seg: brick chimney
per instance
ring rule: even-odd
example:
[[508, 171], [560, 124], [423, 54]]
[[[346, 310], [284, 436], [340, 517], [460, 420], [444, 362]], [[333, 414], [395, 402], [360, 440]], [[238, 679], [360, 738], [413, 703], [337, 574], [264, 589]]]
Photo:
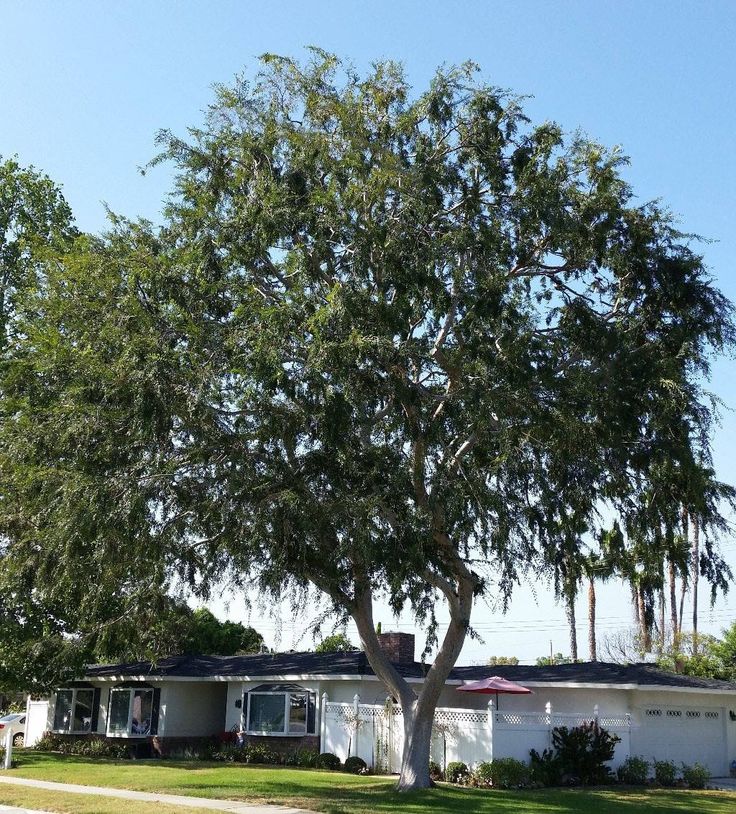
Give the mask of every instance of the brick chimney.
[[398, 632], [387, 632], [378, 634], [379, 645], [388, 656], [390, 661], [401, 664], [408, 664], [414, 662], [415, 645], [415, 638], [414, 634]]

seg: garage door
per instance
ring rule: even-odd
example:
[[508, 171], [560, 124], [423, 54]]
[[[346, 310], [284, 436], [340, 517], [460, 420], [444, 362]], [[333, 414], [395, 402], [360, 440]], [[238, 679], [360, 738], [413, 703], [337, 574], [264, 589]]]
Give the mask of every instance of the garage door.
[[648, 760], [673, 760], [678, 766], [682, 763], [692, 764], [698, 762], [706, 766], [716, 776], [722, 776], [727, 773], [726, 739], [725, 733], [724, 714], [723, 709], [695, 706], [649, 706], [638, 709], [639, 726], [632, 731], [632, 754], [639, 755]]

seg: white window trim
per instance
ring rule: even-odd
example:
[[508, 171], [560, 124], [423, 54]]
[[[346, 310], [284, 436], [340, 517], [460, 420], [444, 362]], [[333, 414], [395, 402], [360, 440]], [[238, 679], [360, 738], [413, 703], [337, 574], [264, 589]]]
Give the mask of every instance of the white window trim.
[[58, 696], [60, 692], [72, 692], [72, 700], [70, 714], [70, 729], [60, 729], [52, 728], [52, 732], [58, 734], [88, 734], [93, 732], [90, 720], [90, 728], [78, 730], [72, 729], [75, 717], [77, 693], [80, 691], [87, 692], [92, 692], [91, 720], [94, 716], [94, 688], [90, 687], [63, 687], [55, 690], [54, 713], [54, 719], [51, 723], [55, 724]]
[[[134, 692], [147, 692], [154, 693], [154, 689], [149, 687], [112, 687], [109, 694], [106, 727], [106, 734], [108, 737], [131, 738], [143, 738], [150, 737], [153, 733], [149, 732], [148, 734], [144, 735], [132, 732], [133, 706]], [[112, 701], [112, 696], [114, 692], [128, 692], [128, 715], [126, 732], [110, 732]], [[154, 698], [152, 694], [152, 712]]]
[[[309, 712], [310, 696], [317, 695], [311, 691], [306, 689], [297, 691], [253, 691], [244, 690], [244, 695], [247, 694], [247, 703], [244, 715], [244, 720], [241, 728], [244, 734], [248, 735], [282, 737], [304, 737], [316, 734], [316, 713], [315, 717], [315, 731], [309, 732]], [[274, 696], [284, 696], [284, 722], [285, 730], [279, 731], [268, 731], [254, 730], [247, 728], [250, 722], [251, 699], [253, 695]], [[305, 732], [292, 732], [288, 731], [289, 723], [290, 699], [292, 695], [297, 696], [307, 696], [307, 702], [305, 726]], [[316, 699], [311, 702], [316, 705]]]

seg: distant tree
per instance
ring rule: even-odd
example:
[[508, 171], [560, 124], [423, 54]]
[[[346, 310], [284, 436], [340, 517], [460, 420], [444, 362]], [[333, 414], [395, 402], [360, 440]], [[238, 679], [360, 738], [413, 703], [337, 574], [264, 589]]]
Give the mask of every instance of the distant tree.
[[221, 621], [207, 608], [192, 610], [185, 602], [163, 595], [156, 604], [149, 604], [149, 622], [143, 634], [136, 634], [131, 628], [135, 625], [122, 623], [101, 630], [93, 639], [94, 660], [155, 660], [167, 656], [185, 654], [229, 655], [259, 653], [264, 643], [263, 637], [252, 627], [229, 621]]
[[360, 649], [352, 643], [344, 633], [337, 633], [326, 637], [315, 647], [315, 652], [319, 653], [342, 652], [354, 651]]
[[557, 653], [552, 656], [544, 656], [536, 658], [536, 666], [550, 666], [562, 664], [571, 664], [576, 662], [571, 656], [565, 656], [561, 653]]
[[250, 654], [259, 652], [264, 643], [263, 637], [252, 627], [236, 622], [218, 620], [206, 607], [194, 611], [192, 615], [189, 630], [184, 637], [182, 648], [183, 652], [223, 655]]
[[514, 666], [519, 664], [519, 659], [514, 656], [492, 656], [488, 659], [487, 664], [489, 666], [498, 666], [509, 665]]
[[682, 674], [716, 679], [729, 680], [731, 674], [727, 667], [716, 653], [719, 642], [718, 638], [705, 634], [694, 635], [692, 632], [682, 634], [678, 637], [676, 650], [671, 641], [658, 656], [657, 664], [660, 668]]
[[603, 661], [621, 664], [627, 664], [641, 662], [646, 654], [642, 643], [640, 626], [632, 627], [614, 631], [604, 636], [599, 646], [600, 655]]
[[721, 639], [707, 634], [693, 632], [680, 634], [674, 642], [661, 654], [658, 662], [661, 667], [680, 673], [729, 681], [736, 681], [736, 622], [722, 632]]

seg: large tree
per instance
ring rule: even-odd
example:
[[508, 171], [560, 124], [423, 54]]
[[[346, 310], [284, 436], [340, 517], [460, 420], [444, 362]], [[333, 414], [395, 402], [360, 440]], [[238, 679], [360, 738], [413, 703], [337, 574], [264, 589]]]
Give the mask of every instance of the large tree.
[[[255, 82], [220, 88], [204, 125], [184, 140], [163, 132], [161, 161], [173, 161], [179, 173], [162, 229], [119, 221], [105, 240], [84, 241], [50, 267], [50, 281], [18, 336], [5, 382], [0, 475], [13, 508], [2, 521], [11, 541], [7, 555], [30, 581], [54, 568], [56, 582], [35, 581], [35, 590], [59, 596], [59, 581], [84, 609], [95, 611], [111, 588], [123, 597], [167, 576], [204, 595], [223, 579], [279, 597], [316, 589], [342, 618], [352, 616], [371, 666], [403, 707], [405, 739], [400, 788], [427, 787], [432, 717], [441, 691], [470, 630], [473, 602], [486, 593], [506, 601], [522, 574], [568, 561], [601, 502], [620, 509], [648, 477], [645, 448], [666, 405], [701, 398], [696, 384], [711, 351], [731, 341], [730, 306], [709, 282], [701, 261], [657, 204], [638, 205], [620, 173], [625, 158], [579, 136], [566, 139], [556, 124], [529, 125], [516, 99], [475, 80], [473, 66], [439, 71], [427, 91], [414, 97], [399, 66], [381, 62], [362, 78], [328, 54], [315, 50], [307, 64], [268, 55]], [[407, 683], [382, 652], [374, 629], [373, 602], [383, 595], [397, 611], [409, 607], [427, 632], [431, 658], [422, 687]], [[79, 560], [99, 566], [92, 584], [78, 582]], [[439, 639], [434, 609], [443, 602], [450, 620]]]

